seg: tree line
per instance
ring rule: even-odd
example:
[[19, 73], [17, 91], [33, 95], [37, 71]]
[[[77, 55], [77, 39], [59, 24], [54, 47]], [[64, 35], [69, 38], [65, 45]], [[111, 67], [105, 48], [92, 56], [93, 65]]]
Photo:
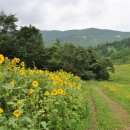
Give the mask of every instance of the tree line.
[[23, 61], [26, 63], [26, 67], [32, 67], [36, 66], [39, 69], [46, 69], [50, 71], [54, 71], [62, 69], [67, 72], [70, 72], [81, 77], [83, 79], [88, 80], [90, 79], [105, 80], [109, 79], [109, 70], [114, 71], [114, 68], [112, 63], [109, 58], [105, 58], [94, 50], [94, 49], [90, 48], [86, 48], [79, 46], [77, 47], [72, 44], [68, 43], [62, 44], [58, 39], [52, 46], [48, 47], [45, 47], [45, 42], [44, 44], [43, 38], [39, 30], [35, 27], [31, 25], [27, 26], [20, 27], [19, 31], [17, 28], [16, 22], [19, 20], [14, 16], [16, 15], [7, 15], [1, 11], [0, 16], [0, 53], [11, 58], [18, 57]]
[[112, 60], [114, 64], [121, 64], [130, 63], [130, 38], [127, 38], [120, 41], [117, 41], [110, 43], [98, 45], [95, 49], [95, 51], [97, 51], [102, 55], [106, 57], [108, 57]]

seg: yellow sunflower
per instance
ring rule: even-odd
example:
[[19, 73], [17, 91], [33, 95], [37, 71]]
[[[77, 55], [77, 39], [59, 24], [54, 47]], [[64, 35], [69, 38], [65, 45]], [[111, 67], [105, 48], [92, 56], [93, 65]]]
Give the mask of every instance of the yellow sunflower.
[[28, 93], [31, 94], [35, 91], [32, 89], [28, 89]]
[[38, 86], [38, 82], [37, 81], [33, 81], [32, 84], [32, 86], [37, 87]]
[[44, 95], [48, 96], [49, 95], [49, 91], [45, 91]]
[[4, 61], [4, 57], [1, 53], [0, 55], [0, 63], [1, 65]]
[[19, 110], [15, 110], [13, 113], [15, 117], [19, 117], [21, 114]]
[[56, 89], [54, 89], [53, 88], [52, 95], [56, 96], [57, 94], [58, 93]]
[[62, 89], [58, 89], [58, 94], [62, 94], [63, 92], [63, 90]]
[[1, 115], [4, 111], [0, 106], [0, 113]]

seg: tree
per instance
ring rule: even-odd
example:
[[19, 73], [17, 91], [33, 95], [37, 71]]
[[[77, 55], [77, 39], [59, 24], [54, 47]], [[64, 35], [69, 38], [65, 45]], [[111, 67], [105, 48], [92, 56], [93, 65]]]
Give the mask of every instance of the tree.
[[58, 70], [62, 68], [61, 66], [62, 64], [61, 60], [61, 56], [60, 51], [61, 51], [61, 47], [60, 43], [55, 43], [55, 44], [47, 49], [48, 51], [47, 50], [48, 54], [48, 65], [47, 65], [49, 70], [53, 71]]
[[4, 55], [9, 57], [11, 58], [15, 56], [16, 52], [16, 47], [15, 49], [16, 43], [16, 37], [17, 29], [16, 31], [17, 24], [16, 26], [17, 18], [16, 19], [15, 15], [7, 15], [3, 13], [5, 12], [1, 12], [0, 15], [0, 53], [4, 54]]
[[60, 52], [59, 56], [60, 54], [62, 65], [62, 69], [63, 69], [68, 72], [73, 72], [74, 64], [75, 56], [75, 52], [76, 48], [73, 44], [65, 43], [61, 48]]
[[35, 64], [38, 68], [42, 68], [43, 64], [46, 60], [45, 59], [45, 50], [43, 41], [42, 36], [40, 33], [40, 31], [33, 26], [30, 25], [29, 27], [25, 26], [26, 27], [20, 27], [22, 28], [18, 31], [17, 36], [18, 47], [20, 48], [17, 49], [17, 53], [20, 58], [25, 61], [28, 66], [33, 67]]
[[16, 31], [16, 26], [17, 28], [16, 22], [18, 21], [16, 17], [14, 16], [16, 15], [9, 14], [11, 15], [7, 15], [3, 12], [0, 12], [0, 32], [5, 33], [10, 33]]

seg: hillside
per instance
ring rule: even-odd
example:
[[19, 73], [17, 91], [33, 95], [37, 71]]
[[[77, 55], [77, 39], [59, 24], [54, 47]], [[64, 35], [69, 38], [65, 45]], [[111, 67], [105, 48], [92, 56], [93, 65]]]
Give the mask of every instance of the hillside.
[[116, 41], [111, 43], [98, 45], [96, 48], [96, 50], [100, 52], [102, 54], [107, 57], [109, 57], [116, 63], [130, 63], [130, 38], [126, 38], [128, 39], [124, 39], [120, 41]]
[[75, 30], [59, 31], [54, 30], [50, 31], [41, 31], [42, 34], [45, 42], [48, 44], [52, 44], [53, 43], [58, 39], [62, 42], [70, 42], [76, 44], [74, 45], [91, 46], [95, 46], [102, 43], [118, 41], [123, 39], [126, 38], [130, 37], [130, 32], [125, 32], [110, 30], [105, 29], [89, 28], [90, 29]]

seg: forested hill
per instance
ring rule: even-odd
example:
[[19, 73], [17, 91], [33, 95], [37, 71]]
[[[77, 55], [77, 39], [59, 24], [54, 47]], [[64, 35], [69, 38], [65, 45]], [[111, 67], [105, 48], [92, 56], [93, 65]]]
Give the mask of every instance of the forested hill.
[[99, 45], [96, 47], [96, 50], [100, 52], [102, 54], [107, 57], [109, 57], [116, 63], [130, 63], [130, 38], [128, 38], [120, 41], [116, 41], [112, 43], [105, 44]]
[[67, 42], [71, 43], [69, 42], [76, 44], [74, 45], [91, 46], [95, 46], [102, 43], [118, 41], [123, 39], [126, 38], [130, 37], [130, 32], [125, 32], [110, 30], [104, 29], [91, 28], [87, 29], [77, 30], [59, 31], [54, 30], [50, 31], [41, 31], [42, 34], [45, 42], [49, 44], [55, 43], [56, 39], [58, 39], [62, 42]]

